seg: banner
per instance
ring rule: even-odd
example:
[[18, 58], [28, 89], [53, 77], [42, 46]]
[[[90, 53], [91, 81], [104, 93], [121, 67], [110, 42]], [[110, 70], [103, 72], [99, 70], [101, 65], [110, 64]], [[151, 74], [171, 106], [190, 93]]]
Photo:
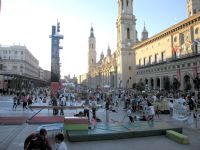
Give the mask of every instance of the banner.
[[192, 70], [193, 74], [193, 78], [196, 78], [197, 76], [197, 65], [195, 65], [197, 64], [193, 65]]
[[181, 72], [180, 68], [176, 68], [178, 69], [175, 71], [177, 71], [176, 75], [178, 80], [180, 81], [181, 79]]
[[175, 53], [181, 49], [181, 47], [177, 45], [176, 44], [173, 48], [172, 46], [172, 52]]
[[56, 94], [60, 88], [60, 83], [58, 82], [51, 82], [51, 92], [55, 97], [56, 95]]

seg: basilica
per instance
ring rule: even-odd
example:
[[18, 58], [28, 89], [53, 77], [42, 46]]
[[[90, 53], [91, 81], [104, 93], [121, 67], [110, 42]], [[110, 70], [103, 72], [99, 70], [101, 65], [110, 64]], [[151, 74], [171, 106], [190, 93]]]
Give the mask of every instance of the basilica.
[[96, 60], [96, 41], [93, 26], [90, 30], [88, 58], [88, 71], [86, 74], [79, 76], [79, 82], [84, 83], [91, 88], [102, 87], [106, 86], [114, 88], [132, 88], [136, 85], [141, 83], [149, 90], [155, 89], [158, 90], [174, 88], [177, 90], [190, 90], [198, 88], [200, 83], [199, 77], [200, 65], [200, 0], [187, 0], [187, 8], [188, 18], [178, 23], [151, 37], [148, 37], [148, 32], [144, 25], [141, 40], [137, 39], [136, 21], [133, 11], [133, 0], [118, 0], [118, 15], [116, 23], [117, 29], [117, 46], [115, 52], [112, 54], [109, 45], [106, 54], [101, 53], [100, 60]]

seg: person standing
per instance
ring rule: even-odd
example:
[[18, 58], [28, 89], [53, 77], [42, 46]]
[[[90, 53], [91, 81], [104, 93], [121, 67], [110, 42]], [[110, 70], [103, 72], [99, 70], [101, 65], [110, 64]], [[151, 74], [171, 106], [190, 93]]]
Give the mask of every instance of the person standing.
[[[57, 100], [55, 96], [53, 96], [51, 101], [52, 105], [53, 106], [57, 106]], [[58, 113], [58, 109], [57, 108], [53, 108], [53, 115], [57, 115]]]
[[13, 100], [13, 105], [12, 109], [15, 110], [16, 110], [18, 104], [17, 103], [17, 97], [18, 96], [14, 95]]
[[91, 106], [92, 110], [93, 118], [96, 118], [96, 115], [97, 103], [95, 99], [92, 99]]
[[147, 101], [148, 109], [147, 107], [148, 111], [148, 120], [149, 120], [153, 121], [154, 119], [155, 112], [154, 107], [151, 103], [152, 102]]
[[87, 101], [86, 99], [83, 105], [84, 109], [84, 116], [87, 116], [88, 118], [88, 120], [90, 120], [89, 113], [89, 108], [90, 106], [88, 98]]
[[[60, 106], [66, 106], [66, 99], [64, 95], [63, 94], [60, 100]], [[62, 107], [60, 110], [60, 115], [63, 115], [64, 117], [64, 112]]]
[[173, 117], [173, 100], [170, 100], [168, 106], [169, 104], [169, 113], [170, 117]]
[[27, 106], [27, 98], [23, 92], [22, 95], [21, 99], [23, 103], [23, 112], [26, 108], [26, 111], [28, 109]]
[[128, 117], [130, 122], [133, 123], [134, 121], [133, 117], [132, 116], [132, 109], [131, 105], [128, 106], [127, 115]]

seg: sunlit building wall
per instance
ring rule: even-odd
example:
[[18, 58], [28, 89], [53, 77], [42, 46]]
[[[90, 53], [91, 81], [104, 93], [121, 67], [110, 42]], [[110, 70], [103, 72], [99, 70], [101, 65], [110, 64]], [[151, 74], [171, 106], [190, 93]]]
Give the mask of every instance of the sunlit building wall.
[[17, 74], [26, 76], [30, 77], [34, 77], [38, 78], [39, 76], [39, 62], [30, 52], [25, 46], [15, 45], [11, 46], [0, 46], [0, 72], [2, 72], [4, 74]]

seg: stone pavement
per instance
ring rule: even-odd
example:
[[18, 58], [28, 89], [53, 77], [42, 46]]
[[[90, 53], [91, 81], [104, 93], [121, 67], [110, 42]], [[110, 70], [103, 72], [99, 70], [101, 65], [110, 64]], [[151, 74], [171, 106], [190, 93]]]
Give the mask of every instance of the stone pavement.
[[[71, 143], [66, 140], [67, 145], [69, 150], [127, 150], [144, 150], [146, 149], [151, 150], [156, 150], [154, 149], [161, 150], [200, 150], [200, 121], [197, 125], [197, 129], [195, 125], [190, 126], [186, 123], [178, 122], [170, 119], [168, 115], [161, 115], [159, 120], [156, 116], [156, 121], [168, 122], [179, 125], [183, 126], [183, 134], [187, 135], [189, 136], [190, 144], [186, 145], [179, 144], [169, 139], [164, 136], [159, 136], [145, 137], [128, 139], [110, 140], [100, 141], [78, 142]], [[39, 125], [30, 125], [26, 123], [22, 125], [0, 125], [0, 150], [23, 150], [23, 143], [25, 139], [30, 133], [34, 132]], [[22, 115], [27, 115], [31, 116], [38, 111], [35, 110], [33, 112], [29, 111], [23, 112], [22, 110], [14, 111], [8, 108], [4, 108], [0, 106], [0, 115], [17, 115], [15, 114]], [[115, 120], [122, 121], [128, 121], [128, 118], [123, 119], [125, 114], [125, 112], [121, 107], [117, 113], [111, 112], [109, 114], [109, 118], [113, 118]], [[101, 109], [97, 111], [97, 116], [105, 122], [105, 109]], [[54, 137], [55, 133], [49, 132], [48, 137], [53, 148], [54, 146]], [[80, 110], [66, 110], [65, 113], [66, 116], [70, 116], [78, 112]], [[39, 113], [39, 115], [50, 115], [53, 113], [50, 111], [44, 110]]]

